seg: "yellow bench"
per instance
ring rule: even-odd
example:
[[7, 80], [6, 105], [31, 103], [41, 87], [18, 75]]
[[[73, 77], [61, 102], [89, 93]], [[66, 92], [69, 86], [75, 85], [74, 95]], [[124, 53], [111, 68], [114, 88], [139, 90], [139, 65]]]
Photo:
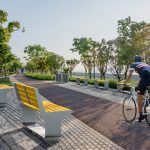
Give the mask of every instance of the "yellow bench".
[[[61, 135], [61, 119], [67, 115], [71, 114], [72, 112], [73, 111], [69, 109], [53, 103], [49, 101], [45, 100], [42, 99], [39, 93], [38, 89], [37, 89], [33, 87], [18, 83], [15, 83], [14, 85], [16, 93], [18, 99], [21, 104], [23, 113], [23, 123], [27, 125], [27, 129], [28, 128], [42, 137], [47, 140], [51, 140], [53, 136], [54, 137], [60, 137]], [[45, 128], [42, 127], [37, 125], [37, 123], [35, 126], [35, 113], [36, 111], [40, 112], [45, 124]]]
[[1, 108], [5, 107], [9, 99], [8, 98], [8, 93], [12, 91], [13, 89], [14, 88], [5, 84], [0, 84], [0, 106]]
[[7, 89], [11, 87], [5, 84], [0, 84], [0, 89]]

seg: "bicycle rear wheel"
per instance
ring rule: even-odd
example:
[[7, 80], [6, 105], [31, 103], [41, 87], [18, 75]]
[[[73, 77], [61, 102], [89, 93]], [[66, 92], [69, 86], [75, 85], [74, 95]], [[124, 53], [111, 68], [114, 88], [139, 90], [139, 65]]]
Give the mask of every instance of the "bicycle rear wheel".
[[126, 121], [126, 122], [131, 123], [134, 121], [137, 113], [137, 109], [136, 104], [133, 98], [129, 97], [128, 97], [124, 99], [122, 107], [122, 111], [124, 118]]
[[147, 101], [147, 103], [144, 107], [144, 113], [146, 113], [145, 118], [146, 121], [149, 126], [150, 126], [150, 99], [148, 103]]

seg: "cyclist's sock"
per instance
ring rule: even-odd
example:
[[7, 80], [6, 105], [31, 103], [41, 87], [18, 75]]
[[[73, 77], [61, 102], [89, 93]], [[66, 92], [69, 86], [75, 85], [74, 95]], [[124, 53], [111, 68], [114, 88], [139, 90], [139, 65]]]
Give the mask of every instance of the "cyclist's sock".
[[138, 122], [140, 122], [145, 119], [144, 114], [143, 116], [142, 112], [139, 112], [139, 115]]

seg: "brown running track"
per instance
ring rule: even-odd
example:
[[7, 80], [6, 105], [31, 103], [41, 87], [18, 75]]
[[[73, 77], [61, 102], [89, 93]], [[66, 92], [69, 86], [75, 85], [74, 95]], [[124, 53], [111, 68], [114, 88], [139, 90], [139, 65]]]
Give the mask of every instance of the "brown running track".
[[85, 94], [64, 88], [57, 86], [57, 84], [51, 83], [44, 83], [40, 81], [21, 76], [16, 76], [16, 79], [23, 83], [33, 86], [39, 89], [40, 93], [41, 94], [48, 99], [53, 102], [72, 109], [74, 111], [73, 115], [80, 120], [100, 133], [119, 145], [120, 146], [127, 150], [150, 150], [150, 128], [145, 122], [139, 123], [135, 122], [131, 124], [126, 123], [123, 118], [121, 109], [122, 105], [117, 103]]

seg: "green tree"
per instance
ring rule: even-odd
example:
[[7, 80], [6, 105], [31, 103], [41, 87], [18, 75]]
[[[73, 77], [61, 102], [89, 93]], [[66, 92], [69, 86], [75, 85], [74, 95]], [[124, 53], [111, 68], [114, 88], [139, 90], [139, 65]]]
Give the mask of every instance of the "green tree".
[[52, 74], [57, 72], [60, 68], [62, 68], [63, 63], [64, 65], [64, 59], [63, 57], [58, 55], [53, 52], [49, 52], [49, 51], [45, 49], [47, 48], [40, 46], [42, 45], [33, 44], [35, 45], [28, 45], [27, 48], [26, 46], [24, 51], [27, 56], [25, 57], [27, 61], [26, 69], [33, 72], [39, 72], [44, 73], [50, 71]]
[[29, 71], [30, 72], [34, 73], [35, 69], [35, 65], [33, 61], [31, 59], [30, 62], [29, 60], [25, 66], [25, 69]]
[[6, 11], [0, 10], [0, 68], [1, 72], [4, 72], [6, 78], [6, 76], [8, 63], [12, 60], [13, 54], [11, 53], [9, 44], [8, 44], [13, 32], [19, 29], [20, 27], [20, 23], [17, 21], [8, 22], [8, 25], [7, 23], [8, 19], [7, 21], [8, 13]]
[[105, 75], [106, 75], [107, 68], [109, 61], [112, 56], [112, 52], [114, 49], [113, 44], [114, 46], [114, 42], [113, 40], [107, 41], [104, 39], [103, 38], [99, 44], [99, 46], [97, 50], [96, 65], [100, 73], [100, 77], [101, 79], [105, 79]]
[[56, 74], [59, 70], [62, 71], [63, 69], [63, 68], [65, 61], [63, 57], [58, 55], [53, 52], [48, 52], [47, 57], [47, 62], [46, 62], [50, 71], [52, 74]]
[[87, 70], [89, 75], [90, 80], [92, 76], [93, 60], [93, 50], [96, 50], [94, 49], [95, 47], [95, 42], [90, 38], [74, 38], [73, 41], [73, 45], [74, 47], [70, 50], [73, 52], [78, 52], [80, 56], [81, 60], [81, 63], [83, 63], [85, 69], [85, 73]]
[[[93, 72], [93, 76], [95, 80], [96, 66], [97, 52], [97, 51], [99, 47], [99, 42], [97, 42], [93, 40], [90, 38], [89, 41], [90, 47], [90, 51], [91, 55], [90, 53], [92, 60], [91, 64], [92, 62]], [[92, 69], [92, 68], [91, 67], [91, 69]]]
[[5, 44], [9, 44], [8, 43], [11, 37], [12, 33], [20, 28], [20, 23], [17, 21], [8, 22], [7, 26], [6, 24], [8, 20], [7, 21], [8, 13], [6, 11], [0, 10], [0, 43], [3, 44], [1, 43]]
[[6, 44], [0, 44], [0, 66], [1, 72], [2, 74], [3, 72], [6, 79], [7, 67], [8, 63], [12, 60], [13, 56], [10, 50], [10, 47]]
[[131, 63], [133, 62], [133, 57], [136, 55], [141, 54], [141, 47], [137, 47], [136, 41], [134, 40], [137, 33], [139, 31], [145, 27], [146, 23], [144, 21], [140, 22], [138, 22], [132, 21], [130, 17], [128, 17], [123, 20], [119, 20], [118, 23], [118, 28], [117, 28], [119, 36], [118, 36], [117, 40], [118, 56], [121, 64], [124, 65], [125, 65], [124, 70], [124, 78], [128, 77], [127, 76], [127, 72]]
[[71, 60], [66, 60], [67, 68], [68, 66], [68, 71], [70, 72], [70, 76], [72, 76], [72, 73], [74, 69], [77, 65], [78, 63], [79, 65], [80, 61], [76, 59], [69, 59]]
[[[24, 52], [27, 56], [25, 57], [28, 62], [28, 66], [29, 64], [29, 62], [35, 65], [32, 65], [32, 67], [35, 67], [31, 69], [35, 71], [35, 72], [40, 71], [43, 73], [45, 69], [46, 65], [46, 52], [47, 54], [46, 48], [41, 46], [42, 45], [33, 44], [35, 45], [27, 45], [29, 46], [25, 47]], [[31, 65], [30, 66], [31, 68]]]
[[12, 59], [8, 64], [8, 68], [10, 69], [7, 69], [11, 72], [17, 73], [18, 69], [20, 69], [24, 66], [23, 65], [20, 60], [17, 56], [13, 55], [12, 58]]
[[[113, 67], [109, 69], [114, 71], [115, 70], [118, 77], [118, 80], [126, 79], [128, 70], [130, 65], [133, 61], [133, 59], [134, 55], [138, 55], [142, 53], [141, 48], [141, 47], [137, 45], [138, 41], [137, 38], [135, 41], [135, 38], [138, 32], [144, 28], [146, 24], [144, 21], [140, 22], [138, 22], [132, 21], [130, 17], [123, 19], [118, 21], [118, 29], [117, 27], [118, 36], [115, 40], [115, 44], [114, 53], [113, 57], [111, 61], [111, 67]], [[114, 66], [114, 69], [113, 68]], [[117, 69], [119, 70], [116, 70]]]
[[134, 42], [136, 45], [137, 48], [138, 46], [141, 50], [141, 54], [144, 59], [145, 62], [150, 65], [150, 23], [147, 24], [143, 27], [145, 28], [143, 28], [137, 32], [133, 40], [134, 40]]

